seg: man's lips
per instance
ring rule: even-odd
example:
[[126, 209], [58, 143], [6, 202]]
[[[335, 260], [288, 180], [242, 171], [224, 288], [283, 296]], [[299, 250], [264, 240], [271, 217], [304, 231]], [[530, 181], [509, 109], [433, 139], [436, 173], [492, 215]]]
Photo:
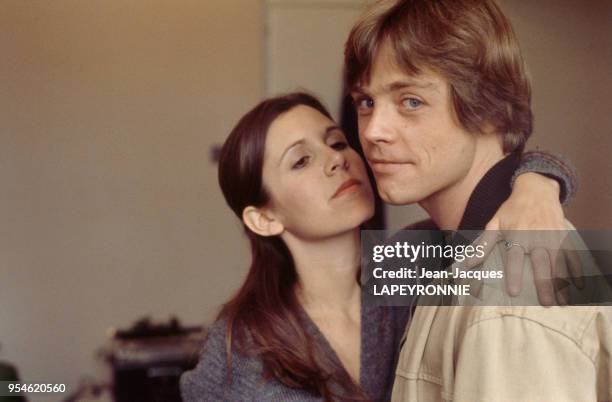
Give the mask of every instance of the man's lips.
[[380, 159], [368, 159], [368, 162], [374, 173], [394, 173], [402, 169], [407, 165], [411, 164], [411, 162], [402, 162], [392, 161]]
[[332, 197], [332, 199], [340, 196], [347, 192], [352, 190], [355, 186], [360, 186], [362, 182], [356, 179], [352, 178], [345, 181], [345, 182], [340, 185]]

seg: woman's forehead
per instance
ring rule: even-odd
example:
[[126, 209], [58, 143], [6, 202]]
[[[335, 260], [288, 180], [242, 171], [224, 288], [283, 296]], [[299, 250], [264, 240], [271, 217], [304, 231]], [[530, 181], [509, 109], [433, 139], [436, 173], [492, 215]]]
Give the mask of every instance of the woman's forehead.
[[268, 131], [266, 139], [266, 149], [275, 150], [282, 149], [297, 141], [313, 138], [323, 137], [326, 133], [327, 128], [336, 124], [333, 121], [314, 108], [304, 105], [299, 105], [282, 114], [273, 121]]

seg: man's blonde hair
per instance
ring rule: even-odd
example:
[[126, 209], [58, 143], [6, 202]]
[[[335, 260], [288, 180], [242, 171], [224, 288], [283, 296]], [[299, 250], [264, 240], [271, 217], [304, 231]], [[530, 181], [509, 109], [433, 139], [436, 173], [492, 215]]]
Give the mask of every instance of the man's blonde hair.
[[348, 90], [369, 82], [373, 61], [384, 43], [389, 44], [400, 67], [409, 74], [419, 74], [423, 68], [431, 69], [449, 81], [452, 104], [459, 121], [469, 132], [482, 133], [486, 124], [502, 135], [504, 152], [521, 152], [532, 131], [533, 119], [531, 108], [531, 88], [516, 36], [508, 19], [493, 0], [382, 0], [373, 4], [353, 27], [345, 46], [345, 83]]

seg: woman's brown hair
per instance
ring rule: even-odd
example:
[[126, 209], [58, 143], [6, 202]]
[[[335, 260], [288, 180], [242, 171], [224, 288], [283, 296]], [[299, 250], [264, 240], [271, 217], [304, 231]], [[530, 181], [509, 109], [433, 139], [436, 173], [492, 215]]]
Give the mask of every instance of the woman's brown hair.
[[345, 47], [345, 86], [349, 91], [364, 82], [368, 82], [371, 68], [378, 52], [384, 43], [390, 45], [399, 67], [409, 74], [419, 74], [423, 68], [430, 69], [448, 79], [453, 107], [460, 123], [470, 132], [481, 133], [488, 124], [503, 137], [504, 152], [521, 152], [532, 131], [533, 119], [531, 108], [531, 88], [517, 40], [509, 21], [494, 0], [381, 0], [372, 5], [353, 27]]
[[[228, 363], [231, 371], [231, 361], [233, 352], [258, 355], [263, 361], [264, 375], [269, 378], [273, 377], [288, 387], [302, 389], [328, 400], [339, 399], [339, 394], [355, 396], [352, 400], [363, 399], [361, 390], [351, 379], [343, 368], [326, 353], [311, 337], [305, 327], [305, 313], [296, 299], [295, 288], [297, 276], [290, 251], [279, 236], [265, 237], [257, 235], [243, 225], [251, 246], [252, 261], [245, 281], [235, 296], [223, 306], [218, 318], [227, 321], [228, 329], [226, 339]], [[220, 186], [229, 206], [240, 219], [246, 206], [262, 207], [269, 202], [269, 194], [263, 186], [262, 175], [266, 138], [269, 127], [275, 119], [299, 105], [309, 106], [331, 119], [330, 114], [316, 98], [304, 93], [293, 93], [263, 101], [245, 115], [231, 132], [221, 150], [218, 175]]]

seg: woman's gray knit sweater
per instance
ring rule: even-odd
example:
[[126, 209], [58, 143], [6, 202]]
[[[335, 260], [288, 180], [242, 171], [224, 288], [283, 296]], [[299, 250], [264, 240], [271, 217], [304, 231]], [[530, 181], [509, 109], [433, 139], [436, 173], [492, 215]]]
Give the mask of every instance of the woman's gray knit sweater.
[[[226, 345], [225, 341], [226, 325], [224, 321], [217, 321], [210, 329], [206, 342], [201, 352], [199, 363], [194, 369], [182, 375], [180, 385], [184, 402], [205, 401], [264, 401], [268, 402], [313, 401], [323, 401], [323, 398], [315, 396], [302, 390], [290, 388], [274, 379], [264, 380], [262, 376], [263, 368], [261, 359], [257, 357], [248, 357], [234, 352], [232, 359], [232, 385], [227, 383], [228, 366], [226, 360]], [[379, 307], [362, 305], [361, 332], [362, 336], [361, 355], [360, 384], [363, 390], [375, 401], [384, 401], [389, 399], [393, 381], [397, 355], [410, 311], [405, 307]], [[307, 332], [317, 342], [341, 365], [337, 356], [317, 326], [306, 315], [304, 320]]]

